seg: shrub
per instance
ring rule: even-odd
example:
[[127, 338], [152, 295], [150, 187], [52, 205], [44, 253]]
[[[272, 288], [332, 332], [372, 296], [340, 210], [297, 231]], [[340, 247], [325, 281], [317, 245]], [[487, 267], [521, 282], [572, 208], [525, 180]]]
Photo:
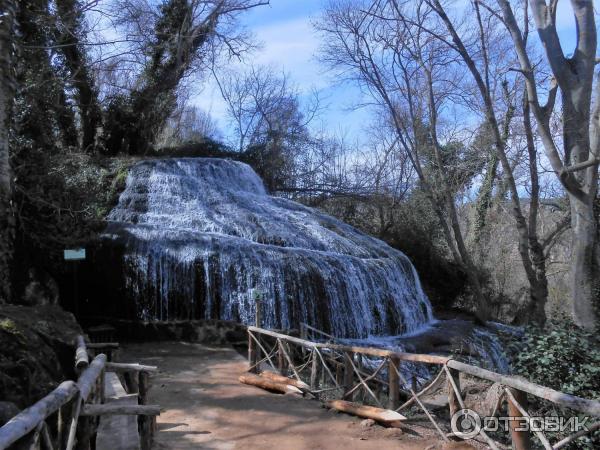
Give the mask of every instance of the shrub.
[[[592, 332], [588, 332], [578, 327], [567, 318], [558, 316], [550, 321], [544, 328], [534, 327], [527, 327], [523, 338], [509, 344], [508, 353], [513, 355], [512, 367], [515, 373], [524, 377], [531, 381], [559, 391], [589, 399], [600, 400], [600, 339]], [[550, 414], [578, 415], [575, 411], [559, 410], [546, 402], [535, 399], [531, 406], [537, 415]], [[581, 438], [571, 448], [591, 449], [600, 447], [600, 432], [595, 432], [592, 437]], [[559, 439], [565, 436], [554, 434], [554, 439]], [[592, 424], [596, 420], [591, 418], [587, 424]]]

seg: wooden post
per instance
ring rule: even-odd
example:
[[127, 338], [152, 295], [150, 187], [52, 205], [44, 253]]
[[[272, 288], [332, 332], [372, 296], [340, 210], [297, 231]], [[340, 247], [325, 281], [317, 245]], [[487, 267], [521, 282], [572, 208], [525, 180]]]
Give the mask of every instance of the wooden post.
[[153, 419], [155, 416], [140, 415], [139, 418], [139, 428], [140, 438], [141, 450], [151, 450], [153, 437]]
[[[262, 304], [261, 297], [259, 292], [255, 291], [255, 325], [258, 329], [262, 327]], [[255, 360], [254, 364], [258, 363], [262, 359], [260, 346], [255, 346]], [[261, 333], [254, 334], [256, 338], [260, 343], [261, 339]], [[256, 373], [260, 372], [260, 367], [256, 367]]]
[[252, 373], [258, 373], [258, 368], [255, 366], [258, 360], [257, 357], [257, 347], [252, 336], [252, 332], [248, 329], [248, 356], [250, 371]]
[[148, 404], [147, 397], [149, 389], [149, 373], [142, 370], [139, 374], [139, 404], [144, 405]]
[[388, 409], [395, 410], [400, 405], [399, 392], [399, 378], [398, 373], [400, 361], [397, 357], [390, 357], [388, 365], [388, 376], [389, 390]]
[[316, 352], [313, 348], [312, 353], [311, 371], [310, 382], [310, 389], [312, 390], [316, 390], [317, 386], [318, 378], [318, 357]]
[[71, 416], [70, 421], [67, 428], [67, 443], [65, 447], [66, 450], [72, 450], [75, 446], [77, 431], [79, 424], [79, 417], [83, 401], [80, 393], [74, 398], [73, 412]]
[[[300, 324], [300, 338], [303, 340], [308, 340], [307, 337], [307, 333], [306, 324], [302, 322]], [[304, 346], [301, 346], [301, 353], [303, 358], [306, 356], [307, 350]]]
[[284, 354], [281, 341], [279, 341], [278, 344], [277, 361], [279, 372], [283, 375], [285, 375], [286, 367], [286, 363]]
[[[361, 402], [364, 403], [365, 395], [365, 390], [361, 389], [357, 390], [356, 390], [353, 396], [353, 401], [361, 403]], [[360, 353], [356, 353], [356, 366], [359, 371], [363, 372], [364, 370], [363, 355]], [[374, 392], [377, 398], [379, 399], [380, 398], [377, 392]]]
[[262, 309], [261, 298], [260, 293], [256, 292], [255, 293], [255, 326], [258, 328], [262, 328]]
[[354, 372], [353, 368], [352, 363], [354, 357], [354, 353], [349, 352], [345, 352], [344, 362], [344, 366], [343, 383], [345, 390], [345, 392], [349, 390], [353, 387]]
[[91, 439], [93, 434], [92, 422], [93, 418], [91, 417], [85, 417], [80, 415], [77, 426], [76, 433], [76, 441], [74, 449], [78, 450], [90, 450]]
[[75, 408], [75, 401], [79, 400], [77, 397], [73, 399], [61, 406], [58, 412], [58, 422], [57, 443], [56, 447], [62, 449], [66, 447], [69, 433], [69, 429]]
[[77, 373], [81, 373], [86, 368], [89, 366], [89, 358], [87, 349], [85, 341], [82, 335], [78, 335], [76, 339], [76, 344], [75, 367]]
[[139, 373], [136, 371], [128, 371], [123, 374], [128, 394], [135, 394], [139, 393], [139, 381], [138, 383]]
[[105, 377], [106, 371], [107, 370], [103, 369], [100, 376], [99, 397], [99, 402], [103, 404], [105, 403], [106, 396], [105, 391]]
[[[509, 426], [513, 447], [514, 450], [527, 450], [531, 449], [530, 433], [527, 431], [517, 431], [516, 429], [523, 425], [523, 422], [519, 421], [514, 421], [510, 420]], [[527, 395], [525, 392], [511, 388], [508, 388], [515, 400], [520, 404], [523, 409], [526, 409], [528, 404]], [[507, 402], [508, 404], [508, 415], [511, 417], [517, 417], [521, 419], [522, 415], [518, 408], [509, 397]]]
[[[374, 393], [377, 398], [380, 399], [382, 398], [383, 385], [380, 383], [376, 383], [374, 387]], [[363, 401], [365, 396], [366, 395], [363, 395]]]
[[343, 363], [337, 363], [336, 361], [335, 368], [336, 366], [336, 371], [335, 375], [336, 381], [338, 384], [338, 385], [342, 385], [343, 383], [343, 367], [344, 367]]
[[[447, 380], [447, 389], [450, 415], [451, 417], [457, 412], [462, 409], [459, 400], [450, 380]], [[460, 372], [455, 369], [448, 368], [447, 376], [450, 377], [451, 376], [460, 392]]]

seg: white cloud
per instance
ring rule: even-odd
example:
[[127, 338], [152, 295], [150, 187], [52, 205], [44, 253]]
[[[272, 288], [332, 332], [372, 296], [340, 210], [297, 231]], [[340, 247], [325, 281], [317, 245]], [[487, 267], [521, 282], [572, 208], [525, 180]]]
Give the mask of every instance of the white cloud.
[[[242, 63], [232, 64], [231, 69], [244, 70], [244, 65], [249, 64], [270, 66], [277, 70], [282, 70], [289, 74], [291, 83], [296, 85], [302, 93], [308, 93], [313, 89], [322, 89], [327, 87], [328, 79], [322, 74], [322, 70], [315, 58], [319, 45], [319, 38], [315, 33], [308, 17], [278, 22], [263, 26], [253, 27], [252, 31], [257, 41], [261, 43], [261, 48]], [[195, 104], [207, 111], [217, 120], [222, 130], [226, 131], [227, 125], [226, 105], [221, 96], [217, 84], [212, 80], [208, 80], [201, 94], [197, 95], [194, 100]]]

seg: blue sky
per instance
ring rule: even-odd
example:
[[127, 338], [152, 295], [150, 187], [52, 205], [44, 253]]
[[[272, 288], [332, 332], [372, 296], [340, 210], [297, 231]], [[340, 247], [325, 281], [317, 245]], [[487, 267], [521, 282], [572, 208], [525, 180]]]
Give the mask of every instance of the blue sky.
[[[361, 139], [364, 127], [369, 124], [370, 115], [367, 109], [352, 110], [352, 106], [361, 102], [364, 98], [356, 86], [341, 83], [333, 78], [332, 74], [326, 72], [316, 59], [320, 43], [320, 39], [310, 23], [318, 16], [327, 0], [271, 0], [271, 5], [256, 8], [242, 17], [242, 22], [263, 45], [251, 58], [253, 64], [262, 65], [269, 65], [289, 73], [292, 83], [296, 84], [301, 92], [308, 96], [313, 89], [319, 90], [323, 108], [318, 120], [312, 125], [318, 127], [323, 123], [330, 132], [346, 135], [350, 139]], [[211, 113], [226, 136], [228, 126], [224, 104], [215, 83], [209, 81], [201, 92], [194, 97], [193, 103]], [[575, 27], [569, 0], [561, 0], [558, 5], [557, 24], [565, 53], [571, 53], [575, 44]], [[458, 5], [468, 0], [456, 0]]]
[[[271, 0], [271, 5], [256, 8], [243, 17], [242, 23], [251, 31], [262, 46], [251, 58], [253, 65], [269, 65], [282, 70], [290, 75], [290, 80], [308, 99], [314, 90], [318, 90], [321, 101], [322, 111], [312, 125], [317, 128], [324, 122], [330, 131], [356, 137], [360, 135], [361, 128], [369, 116], [366, 110], [350, 111], [351, 107], [361, 99], [360, 91], [354, 86], [342, 85], [330, 74], [326, 73], [316, 59], [320, 41], [311, 24], [312, 20], [318, 17], [326, 0]], [[227, 134], [227, 122], [224, 103], [214, 82], [208, 82], [204, 90], [194, 98], [194, 103], [206, 110], [217, 120], [222, 131]]]

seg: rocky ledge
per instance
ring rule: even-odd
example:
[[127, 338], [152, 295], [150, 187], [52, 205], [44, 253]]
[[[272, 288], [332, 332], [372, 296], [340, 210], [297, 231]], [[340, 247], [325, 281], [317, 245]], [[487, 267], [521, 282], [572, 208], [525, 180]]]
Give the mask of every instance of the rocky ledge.
[[15, 405], [20, 409], [27, 407], [46, 395], [62, 381], [74, 377], [73, 368], [74, 347], [75, 337], [83, 332], [73, 315], [56, 306], [40, 306], [32, 307], [16, 305], [0, 305], [0, 400], [0, 413], [14, 410]]

